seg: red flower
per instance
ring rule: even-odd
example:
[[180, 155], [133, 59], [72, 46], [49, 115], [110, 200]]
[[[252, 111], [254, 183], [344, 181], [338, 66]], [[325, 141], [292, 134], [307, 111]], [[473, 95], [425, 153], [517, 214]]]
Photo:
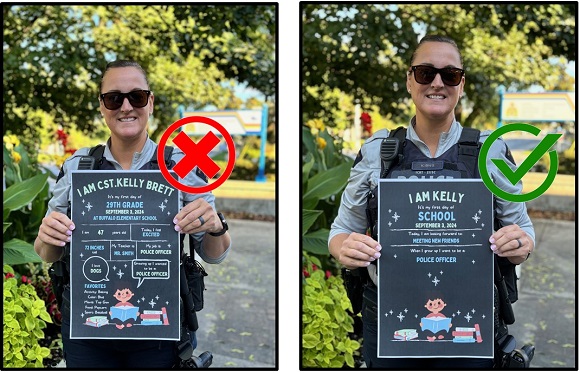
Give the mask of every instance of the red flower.
[[303, 269], [303, 273], [304, 277], [309, 277], [310, 275], [310, 273], [305, 269]]
[[27, 276], [23, 275], [21, 277], [22, 282], [25, 283], [28, 281]]
[[6, 277], [6, 279], [15, 277], [14, 274], [10, 273], [6, 273], [5, 279]]
[[315, 271], [319, 268], [314, 264], [312, 264], [312, 270]]
[[325, 272], [326, 278], [330, 278], [332, 275], [331, 271], [327, 270]]
[[63, 130], [59, 129], [57, 131], [57, 136], [59, 140], [66, 139], [67, 139], [68, 136]]
[[360, 119], [363, 125], [369, 124], [373, 121], [372, 120], [369, 114], [365, 112], [364, 111], [361, 115]]
[[365, 113], [362, 113], [360, 118], [363, 126], [364, 130], [370, 133], [372, 133], [372, 119], [368, 113], [364, 112]]
[[59, 129], [57, 131], [57, 137], [65, 149], [66, 149], [67, 142], [68, 136], [63, 130]]

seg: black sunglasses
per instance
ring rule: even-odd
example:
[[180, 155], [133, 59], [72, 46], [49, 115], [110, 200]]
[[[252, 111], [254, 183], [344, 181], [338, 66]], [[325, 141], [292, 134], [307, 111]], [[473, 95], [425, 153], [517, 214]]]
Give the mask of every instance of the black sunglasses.
[[110, 110], [116, 110], [120, 108], [123, 104], [126, 97], [132, 106], [136, 108], [141, 108], [146, 106], [150, 95], [152, 91], [146, 90], [136, 90], [127, 93], [115, 92], [110, 92], [99, 95], [105, 107]]
[[457, 68], [453, 68], [449, 67], [440, 69], [431, 66], [421, 65], [411, 66], [411, 70], [413, 71], [416, 82], [420, 84], [430, 84], [435, 78], [437, 74], [440, 74], [443, 83], [449, 86], [455, 86], [459, 85], [464, 74], [464, 70]]

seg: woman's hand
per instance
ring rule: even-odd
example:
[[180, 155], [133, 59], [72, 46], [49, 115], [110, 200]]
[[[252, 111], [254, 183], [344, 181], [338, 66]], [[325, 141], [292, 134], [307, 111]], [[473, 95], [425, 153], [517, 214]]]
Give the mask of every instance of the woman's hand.
[[72, 232], [75, 228], [74, 223], [70, 220], [66, 214], [60, 212], [52, 211], [50, 214], [43, 218], [42, 222], [39, 228], [38, 238], [44, 243], [50, 245], [62, 247], [66, 245], [67, 242], [70, 242]]
[[519, 264], [526, 260], [528, 256], [532, 251], [534, 245], [532, 240], [518, 225], [515, 224], [503, 227], [497, 231], [490, 237], [489, 241], [491, 244], [490, 249], [497, 255], [501, 257], [507, 257], [513, 264]]
[[64, 247], [71, 239], [72, 232], [75, 228], [74, 223], [70, 220], [66, 214], [60, 212], [52, 211], [50, 214], [44, 217], [40, 226], [38, 234], [34, 244], [34, 248], [38, 255], [45, 261], [50, 263], [60, 260], [64, 254]]
[[380, 253], [381, 247], [379, 243], [367, 235], [353, 232], [349, 235], [343, 234], [335, 236], [331, 241], [330, 250], [332, 254], [341, 264], [347, 268], [352, 269], [359, 267], [365, 267], [380, 257]]
[[173, 221], [176, 224], [174, 228], [181, 233], [190, 234], [201, 232], [208, 232], [215, 233], [222, 230], [222, 224], [216, 212], [208, 202], [202, 198], [198, 198], [183, 207], [175, 217]]

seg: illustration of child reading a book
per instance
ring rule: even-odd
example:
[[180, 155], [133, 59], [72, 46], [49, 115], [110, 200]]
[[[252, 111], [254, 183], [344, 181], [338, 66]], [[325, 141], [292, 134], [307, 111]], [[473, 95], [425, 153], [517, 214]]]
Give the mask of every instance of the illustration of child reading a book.
[[130, 327], [134, 324], [138, 317], [140, 313], [138, 310], [139, 308], [134, 306], [128, 301], [133, 297], [134, 293], [130, 289], [126, 288], [122, 289], [117, 289], [113, 296], [120, 302], [115, 305], [111, 307], [109, 313], [111, 317], [111, 321], [115, 323], [118, 329], [122, 329], [125, 327]]
[[422, 331], [427, 331], [427, 338], [431, 343], [437, 339], [444, 339], [444, 333], [439, 333], [443, 331], [448, 332], [452, 325], [451, 322], [451, 318], [448, 318], [443, 314], [441, 312], [447, 304], [440, 298], [436, 298], [432, 300], [429, 298], [425, 306], [431, 313], [421, 319], [420, 326], [422, 327]]

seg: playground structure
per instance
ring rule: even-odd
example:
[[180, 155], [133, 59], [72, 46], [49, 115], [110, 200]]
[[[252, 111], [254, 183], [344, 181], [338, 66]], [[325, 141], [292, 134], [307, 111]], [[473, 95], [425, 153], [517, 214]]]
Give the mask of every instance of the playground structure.
[[[230, 136], [234, 135], [249, 136], [260, 136], [260, 152], [258, 168], [258, 173], [255, 180], [256, 182], [266, 182], [265, 169], [265, 150], [267, 138], [268, 112], [268, 106], [264, 104], [261, 110], [234, 110], [212, 111], [185, 111], [182, 105], [179, 108], [179, 114], [180, 118], [195, 116], [200, 116], [209, 118], [219, 123], [226, 129]], [[189, 136], [203, 136], [210, 132], [214, 133], [217, 137], [221, 136], [220, 132], [215, 128], [205, 123], [192, 123], [184, 126], [184, 132]]]

